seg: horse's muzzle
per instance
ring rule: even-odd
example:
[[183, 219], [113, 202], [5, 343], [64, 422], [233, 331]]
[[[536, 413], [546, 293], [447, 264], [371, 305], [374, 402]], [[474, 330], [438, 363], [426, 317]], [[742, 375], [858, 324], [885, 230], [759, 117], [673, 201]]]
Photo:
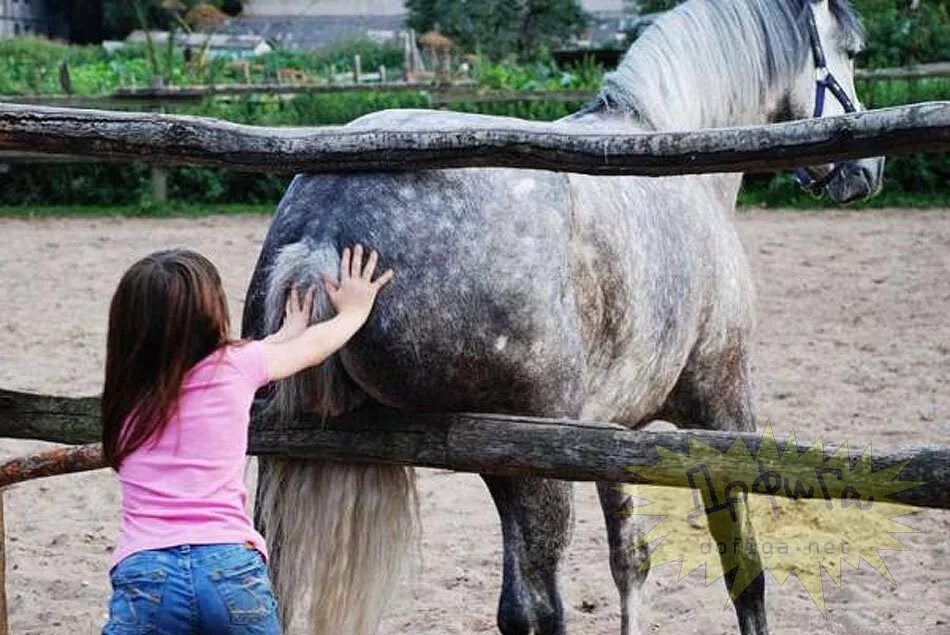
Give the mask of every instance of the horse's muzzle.
[[831, 199], [840, 203], [845, 203], [871, 197], [881, 190], [884, 161], [883, 156], [867, 159], [840, 164], [835, 175], [827, 184], [825, 189]]

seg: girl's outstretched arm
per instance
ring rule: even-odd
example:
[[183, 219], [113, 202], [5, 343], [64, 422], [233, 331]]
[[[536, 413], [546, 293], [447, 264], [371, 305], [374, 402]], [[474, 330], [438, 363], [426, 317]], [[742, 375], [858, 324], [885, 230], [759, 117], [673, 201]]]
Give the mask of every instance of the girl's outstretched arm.
[[378, 259], [378, 253], [371, 251], [364, 267], [362, 246], [357, 244], [352, 251], [348, 248], [343, 250], [340, 268], [340, 282], [338, 286], [329, 280], [324, 280], [324, 288], [337, 313], [335, 317], [315, 325], [307, 326], [312, 307], [314, 289], [308, 289], [304, 296], [302, 306], [297, 288], [292, 290], [286, 308], [284, 323], [278, 332], [261, 341], [269, 377], [273, 381], [288, 377], [307, 368], [320, 364], [345, 344], [367, 320], [379, 290], [393, 278], [393, 270], [388, 270], [376, 279], [372, 279]]

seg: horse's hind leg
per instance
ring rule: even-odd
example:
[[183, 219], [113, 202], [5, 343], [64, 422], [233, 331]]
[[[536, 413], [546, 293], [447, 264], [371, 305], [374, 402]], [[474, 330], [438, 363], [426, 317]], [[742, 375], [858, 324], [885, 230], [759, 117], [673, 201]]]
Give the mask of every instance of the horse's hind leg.
[[[661, 416], [680, 427], [745, 432], [755, 430], [750, 369], [744, 337], [737, 337], [733, 343], [715, 354], [704, 354], [700, 360], [692, 360], [678, 381]], [[740, 504], [735, 507], [737, 519], [733, 522], [710, 523], [710, 533], [719, 546], [724, 568], [732, 566], [724, 575], [727, 588], [733, 596], [740, 630], [743, 635], [762, 635], [768, 632], [764, 598], [765, 581], [752, 527], [746, 505]], [[741, 571], [759, 571], [751, 582], [742, 579]], [[739, 594], [732, 593], [738, 580]]]
[[646, 545], [634, 546], [638, 535], [642, 533], [643, 520], [626, 512], [632, 507], [631, 496], [617, 489], [621, 483], [598, 482], [597, 486], [607, 530], [611, 572], [620, 595], [621, 611], [621, 635], [633, 635], [640, 632], [634, 605], [637, 593], [647, 578], [648, 569], [642, 567], [649, 557]]
[[498, 627], [503, 635], [562, 635], [565, 631], [563, 610], [558, 585], [558, 567], [571, 538], [573, 516], [572, 483], [533, 477], [502, 477], [483, 475], [499, 513], [504, 541], [503, 570], [503, 582], [498, 611]]

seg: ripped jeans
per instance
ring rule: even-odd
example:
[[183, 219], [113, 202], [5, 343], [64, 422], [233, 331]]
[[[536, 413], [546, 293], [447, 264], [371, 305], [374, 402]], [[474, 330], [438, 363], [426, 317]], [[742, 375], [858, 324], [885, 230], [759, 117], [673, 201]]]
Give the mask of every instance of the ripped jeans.
[[182, 545], [165, 549], [144, 551], [132, 554], [117, 564], [110, 574], [113, 592], [109, 605], [109, 619], [101, 635], [151, 634], [158, 635], [279, 635], [281, 631], [267, 569], [260, 553], [244, 544], [215, 544], [211, 545]]

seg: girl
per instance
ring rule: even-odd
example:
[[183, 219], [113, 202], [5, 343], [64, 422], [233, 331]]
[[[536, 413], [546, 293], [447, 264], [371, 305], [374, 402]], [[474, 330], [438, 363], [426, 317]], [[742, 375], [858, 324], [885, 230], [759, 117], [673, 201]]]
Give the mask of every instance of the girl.
[[320, 363], [344, 345], [367, 320], [378, 292], [393, 276], [391, 269], [373, 281], [378, 254], [371, 252], [364, 266], [361, 245], [342, 251], [339, 284], [324, 280], [325, 290], [337, 313], [333, 319], [308, 327], [314, 289], [307, 290], [302, 303], [296, 288], [290, 292], [281, 330], [262, 341], [242, 342], [229, 340], [229, 316], [224, 292], [216, 268], [200, 254], [183, 250], [156, 252], [133, 265], [121, 279], [110, 306], [105, 382], [102, 400], [103, 450], [108, 463], [117, 471], [122, 491], [121, 533], [109, 573], [113, 588], [104, 635], [132, 633], [185, 634], [280, 633], [275, 602], [265, 565], [267, 548], [245, 511], [247, 496], [243, 480], [250, 408], [257, 388]]

